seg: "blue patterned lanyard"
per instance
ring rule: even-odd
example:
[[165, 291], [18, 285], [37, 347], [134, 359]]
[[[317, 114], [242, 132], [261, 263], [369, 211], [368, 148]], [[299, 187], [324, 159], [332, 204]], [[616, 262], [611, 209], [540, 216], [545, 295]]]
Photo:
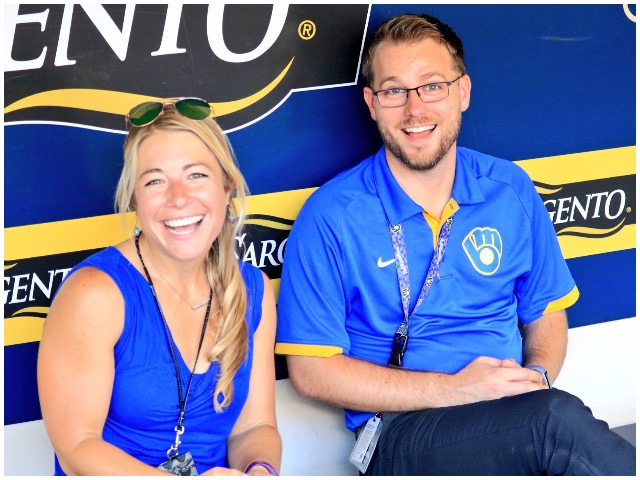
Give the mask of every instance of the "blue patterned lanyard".
[[402, 302], [404, 317], [395, 334], [392, 346], [392, 352], [388, 362], [390, 366], [403, 367], [403, 357], [407, 347], [409, 336], [409, 322], [410, 318], [420, 306], [431, 287], [434, 280], [437, 275], [444, 256], [446, 247], [450, 236], [454, 215], [450, 215], [440, 230], [437, 243], [426, 278], [413, 311], [409, 316], [410, 295], [411, 291], [406, 246], [402, 225], [390, 225], [389, 229], [396, 262], [396, 269]]

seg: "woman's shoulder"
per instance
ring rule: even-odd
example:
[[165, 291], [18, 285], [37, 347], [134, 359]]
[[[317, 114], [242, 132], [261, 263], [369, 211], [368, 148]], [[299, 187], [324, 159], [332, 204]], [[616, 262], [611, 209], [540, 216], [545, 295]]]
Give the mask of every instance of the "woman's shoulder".
[[113, 246], [108, 246], [108, 247], [89, 255], [76, 265], [71, 271], [72, 273], [85, 267], [93, 267], [100, 270], [105, 271], [122, 268], [122, 260], [126, 260], [122, 252], [117, 248]]
[[67, 276], [54, 297], [45, 323], [49, 323], [49, 329], [58, 328], [72, 332], [86, 332], [87, 327], [92, 331], [103, 333], [105, 339], [117, 339], [122, 329], [124, 318], [124, 300], [119, 287], [110, 275], [90, 262], [82, 262]]
[[120, 260], [124, 258], [118, 250], [113, 247], [107, 247], [107, 248], [91, 255], [84, 259], [71, 270], [60, 287], [60, 291], [67, 290], [72, 290], [77, 293], [88, 294], [104, 291], [105, 294], [112, 289], [117, 292], [117, 283], [114, 277], [114, 271], [120, 268]]
[[89, 255], [72, 268], [69, 273], [65, 278], [62, 286], [66, 288], [68, 284], [79, 282], [74, 279], [81, 279], [81, 283], [85, 283], [88, 288], [95, 284], [100, 285], [109, 279], [108, 271], [114, 268], [117, 263], [117, 259], [122, 255], [113, 247], [108, 247], [104, 249]]
[[[94, 301], [101, 305], [123, 297], [122, 291], [127, 290], [130, 284], [135, 281], [135, 269], [119, 249], [111, 246], [90, 255], [73, 267], [64, 280], [55, 296], [65, 294], [77, 299], [85, 298], [90, 299], [95, 295], [93, 299], [88, 301]], [[108, 302], [104, 301], [109, 298]]]

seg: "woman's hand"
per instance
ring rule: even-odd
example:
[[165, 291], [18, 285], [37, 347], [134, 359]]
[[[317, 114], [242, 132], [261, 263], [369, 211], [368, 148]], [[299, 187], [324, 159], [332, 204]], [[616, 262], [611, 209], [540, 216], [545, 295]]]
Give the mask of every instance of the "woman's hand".
[[215, 467], [199, 475], [204, 476], [244, 476], [245, 474], [238, 470], [230, 468], [219, 467]]

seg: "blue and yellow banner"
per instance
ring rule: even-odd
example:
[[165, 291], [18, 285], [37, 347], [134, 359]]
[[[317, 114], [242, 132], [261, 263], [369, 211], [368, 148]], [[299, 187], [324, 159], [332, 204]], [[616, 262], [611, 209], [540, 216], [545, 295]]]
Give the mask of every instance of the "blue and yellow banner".
[[5, 425], [40, 419], [35, 377], [38, 343], [52, 297], [71, 268], [91, 253], [127, 238], [131, 225], [114, 213], [113, 196], [122, 165], [126, 112], [135, 104], [148, 99], [195, 95], [209, 102], [233, 147], [250, 192], [245, 236], [238, 239], [238, 256], [266, 271], [277, 293], [287, 238], [301, 205], [316, 187], [378, 150], [382, 142], [361, 96], [364, 83], [359, 71], [366, 35], [391, 16], [410, 11], [435, 15], [450, 25], [462, 39], [472, 88], [470, 109], [464, 113], [458, 145], [517, 162], [531, 177], [548, 210], [564, 254], [582, 296], [568, 311], [571, 328], [635, 316], [636, 182], [636, 26], [634, 5], [600, 5], [288, 4], [4, 4], [4, 199]]

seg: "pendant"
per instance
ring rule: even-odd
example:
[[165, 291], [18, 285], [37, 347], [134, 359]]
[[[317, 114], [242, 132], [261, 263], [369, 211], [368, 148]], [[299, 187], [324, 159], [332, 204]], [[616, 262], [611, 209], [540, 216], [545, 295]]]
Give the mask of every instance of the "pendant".
[[202, 302], [197, 304], [191, 305], [192, 310], [196, 310], [208, 304], [209, 303], [209, 299], [206, 299], [206, 300]]

